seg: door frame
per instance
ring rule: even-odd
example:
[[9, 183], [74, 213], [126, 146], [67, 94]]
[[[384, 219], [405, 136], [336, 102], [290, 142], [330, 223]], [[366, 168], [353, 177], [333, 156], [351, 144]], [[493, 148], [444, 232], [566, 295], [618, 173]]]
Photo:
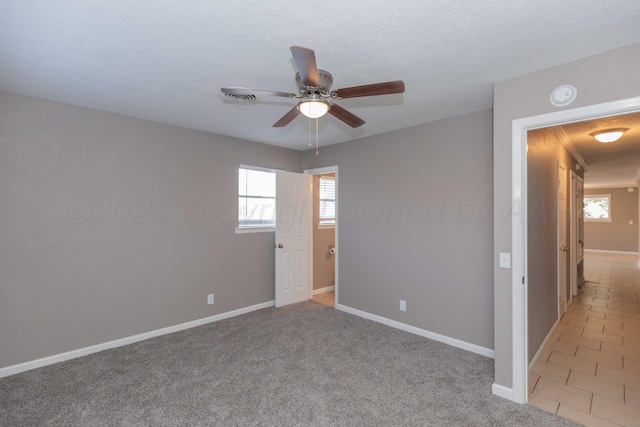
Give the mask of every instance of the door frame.
[[[340, 254], [339, 239], [339, 180], [338, 165], [303, 170], [305, 174], [318, 175], [330, 173], [334, 173], [335, 179], [335, 198], [336, 202], [335, 213], [334, 241], [336, 250], [335, 256], [334, 289], [334, 307], [337, 307], [339, 294], [339, 258]], [[313, 296], [313, 232], [311, 233], [310, 250], [311, 255], [310, 276], [310, 296]], [[314, 223], [312, 227], [316, 226]]]
[[640, 111], [640, 97], [625, 99], [597, 104], [512, 120], [512, 207], [519, 210], [519, 216], [512, 216], [512, 363], [512, 400], [519, 403], [528, 403], [528, 304], [527, 291], [528, 283], [527, 250], [527, 150], [527, 132], [531, 130], [604, 117], [612, 116]]

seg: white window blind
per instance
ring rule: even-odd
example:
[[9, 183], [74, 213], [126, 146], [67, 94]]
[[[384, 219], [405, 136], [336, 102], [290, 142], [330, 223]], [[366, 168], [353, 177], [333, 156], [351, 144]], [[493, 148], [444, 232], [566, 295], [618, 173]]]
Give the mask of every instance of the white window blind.
[[319, 180], [319, 225], [322, 226], [335, 225], [335, 209], [336, 205], [335, 198], [335, 178], [330, 176], [321, 176]]
[[239, 197], [238, 222], [238, 228], [275, 227], [275, 197], [276, 185], [274, 172], [266, 170], [254, 169], [242, 165], [239, 169], [239, 186], [238, 193]]

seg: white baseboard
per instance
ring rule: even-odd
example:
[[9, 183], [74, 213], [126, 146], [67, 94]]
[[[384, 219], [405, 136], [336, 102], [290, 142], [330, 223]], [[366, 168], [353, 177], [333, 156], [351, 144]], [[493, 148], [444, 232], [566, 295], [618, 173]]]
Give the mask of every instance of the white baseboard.
[[275, 301], [269, 301], [264, 303], [242, 308], [200, 319], [172, 326], [111, 341], [39, 359], [10, 366], [4, 368], [0, 368], [0, 378], [5, 377], [29, 370], [53, 364], [109, 349], [119, 347], [155, 337], [188, 329], [240, 315], [265, 308], [272, 307], [275, 305]]
[[539, 360], [543, 352], [544, 348], [553, 335], [554, 335], [559, 324], [560, 319], [557, 319], [554, 324], [551, 328], [541, 344], [538, 349], [536, 353], [529, 364], [528, 369], [529, 374], [531, 374], [532, 369], [536, 364]]
[[584, 249], [584, 252], [597, 253], [619, 254], [628, 255], [634, 255], [638, 256], [639, 254], [638, 252], [628, 251], [620, 251], [610, 250], [590, 249]]
[[423, 329], [373, 314], [340, 304], [336, 304], [335, 308], [345, 312], [351, 314], [398, 329], [440, 342], [475, 353], [488, 357], [494, 358], [495, 354], [494, 350], [486, 348], [480, 346]]
[[503, 398], [506, 399], [513, 401], [513, 392], [512, 388], [510, 388], [494, 383], [492, 385], [492, 394]]
[[326, 287], [313, 290], [312, 295], [314, 296], [318, 294], [325, 293], [329, 292], [334, 291], [335, 287], [334, 285]]

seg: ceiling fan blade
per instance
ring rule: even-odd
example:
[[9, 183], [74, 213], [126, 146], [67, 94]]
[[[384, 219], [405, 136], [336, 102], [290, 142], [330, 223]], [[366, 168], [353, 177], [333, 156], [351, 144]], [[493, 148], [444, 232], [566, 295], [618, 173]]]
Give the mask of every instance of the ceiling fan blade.
[[339, 106], [340, 105], [333, 104], [328, 112], [335, 117], [352, 127], [355, 128], [362, 126], [366, 122], [347, 110]]
[[269, 96], [273, 96], [291, 98], [297, 96], [293, 93], [286, 92], [265, 90], [245, 88], [243, 87], [221, 87], [221, 92], [225, 94], [250, 95], [254, 94], [256, 92]]
[[303, 83], [308, 86], [318, 86], [318, 73], [314, 50], [298, 46], [291, 46], [290, 49], [299, 74]]
[[291, 121], [297, 117], [300, 113], [299, 109], [295, 106], [290, 110], [271, 127], [283, 127], [290, 123]]
[[335, 92], [338, 97], [343, 99], [350, 98], [371, 96], [391, 94], [402, 93], [405, 91], [405, 86], [403, 80], [395, 80], [397, 81], [392, 81], [344, 88], [335, 90]]

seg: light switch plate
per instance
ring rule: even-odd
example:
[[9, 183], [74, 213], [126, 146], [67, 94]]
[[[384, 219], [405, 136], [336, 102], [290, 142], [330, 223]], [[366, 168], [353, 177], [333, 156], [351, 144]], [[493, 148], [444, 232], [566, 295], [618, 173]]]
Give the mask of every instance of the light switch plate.
[[499, 256], [499, 267], [508, 269], [511, 268], [511, 264], [510, 253], [500, 253]]

